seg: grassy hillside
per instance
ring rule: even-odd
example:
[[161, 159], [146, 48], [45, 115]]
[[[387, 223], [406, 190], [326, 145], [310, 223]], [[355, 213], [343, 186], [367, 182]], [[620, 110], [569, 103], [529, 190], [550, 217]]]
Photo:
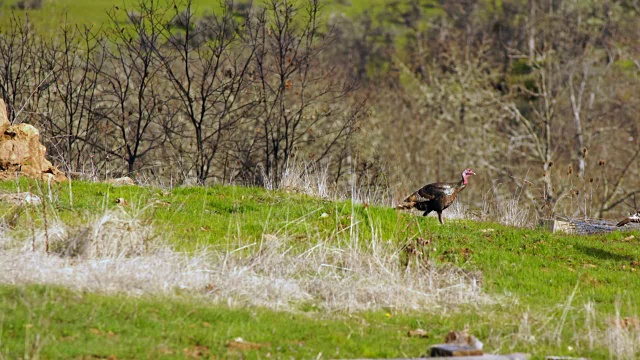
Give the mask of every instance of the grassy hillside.
[[[433, 216], [425, 218], [387, 208], [317, 198], [300, 193], [228, 186], [165, 189], [77, 182], [47, 187], [35, 182], [1, 182], [2, 192], [31, 191], [45, 199], [45, 203], [20, 209], [3, 202], [4, 226], [0, 257], [0, 313], [0, 352], [5, 358], [28, 357], [59, 358], [114, 357], [121, 358], [172, 358], [245, 355], [253, 359], [271, 356], [316, 357], [391, 357], [423, 355], [429, 344], [441, 342], [447, 331], [469, 327], [490, 352], [523, 351], [542, 357], [546, 355], [633, 358], [640, 336], [637, 314], [640, 282], [636, 269], [640, 260], [637, 233], [621, 232], [595, 236], [555, 235], [541, 229], [518, 229], [491, 223], [449, 219], [442, 227]], [[427, 329], [429, 339], [407, 337], [408, 330]], [[252, 344], [232, 342], [237, 336]]]
[[[115, 7], [130, 7], [138, 1], [134, 0], [106, 0], [84, 1], [59, 0], [51, 1], [44, 0], [41, 8], [24, 11], [15, 8], [15, 4], [19, 2], [18, 0], [9, 0], [0, 5], [0, 24], [7, 22], [12, 14], [21, 15], [27, 14], [41, 31], [55, 31], [64, 23], [94, 26], [98, 27], [108, 22], [107, 12]], [[388, 6], [388, 0], [374, 0], [370, 1], [360, 0], [343, 1], [339, 0], [325, 0], [323, 4], [324, 13], [327, 17], [332, 13], [340, 13], [349, 16], [357, 16], [366, 11], [376, 14]], [[217, 11], [221, 8], [221, 0], [193, 0], [195, 14], [205, 14]], [[427, 14], [438, 14], [442, 11], [435, 2], [433, 6], [426, 9]], [[248, 2], [241, 0], [233, 1], [237, 4]], [[261, 2], [258, 0], [254, 0], [255, 4]]]
[[[45, 28], [56, 28], [64, 21], [74, 24], [99, 26], [108, 21], [107, 11], [116, 6], [122, 7], [130, 5], [136, 1], [111, 0], [79, 1], [64, 0], [44, 1], [40, 9], [33, 9], [26, 11], [20, 11], [13, 8], [18, 0], [8, 0], [1, 7], [3, 13], [1, 17], [5, 22], [13, 11], [17, 14], [27, 14], [37, 26]], [[367, 1], [357, 0], [347, 2], [330, 0], [323, 3], [330, 12], [344, 13], [351, 16], [362, 13], [366, 8], [375, 12], [386, 4], [386, 0]], [[221, 1], [217, 0], [193, 0], [195, 14], [203, 14], [219, 10]], [[244, 1], [236, 1], [236, 3], [244, 3]]]

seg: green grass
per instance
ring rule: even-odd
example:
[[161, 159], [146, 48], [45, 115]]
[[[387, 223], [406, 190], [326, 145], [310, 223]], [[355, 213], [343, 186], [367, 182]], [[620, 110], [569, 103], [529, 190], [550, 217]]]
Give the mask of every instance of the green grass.
[[[65, 0], [47, 1], [43, 1], [43, 6], [39, 9], [24, 11], [12, 9], [12, 5], [18, 1], [9, 0], [5, 4], [0, 15], [0, 24], [5, 24], [12, 13], [21, 16], [26, 14], [41, 31], [51, 31], [59, 28], [62, 24], [66, 23], [74, 25], [86, 25], [98, 27], [109, 23], [108, 11], [112, 11], [116, 6], [122, 8], [126, 7], [130, 8], [135, 1], [111, 0], [79, 1]], [[194, 1], [194, 10], [196, 14], [200, 14], [209, 13], [220, 8], [219, 0], [203, 0], [201, 1]], [[124, 20], [124, 14], [121, 14]]]
[[[27, 14], [41, 31], [49, 31], [57, 28], [63, 23], [99, 26], [109, 22], [107, 11], [112, 10], [115, 6], [131, 8], [131, 4], [138, 0], [111, 0], [77, 1], [68, 0], [44, 1], [41, 9], [25, 11], [13, 10], [12, 6], [18, 0], [8, 0], [0, 10], [0, 24], [5, 24], [12, 13]], [[353, 18], [369, 10], [377, 23], [377, 17], [389, 4], [389, 0], [351, 0], [347, 1], [329, 0], [322, 3], [323, 13], [327, 16], [331, 13], [342, 13]], [[220, 9], [220, 0], [193, 0], [194, 13], [199, 14], [211, 13]], [[443, 13], [434, 0], [432, 5], [425, 8], [426, 15], [430, 16]], [[404, 6], [401, 10], [405, 11], [409, 8]], [[236, 0], [235, 3], [242, 3], [242, 0]], [[256, 0], [257, 4], [261, 0]]]
[[[638, 233], [619, 232], [594, 236], [553, 234], [541, 229], [517, 229], [490, 223], [451, 220], [441, 227], [433, 217], [425, 218], [395, 211], [390, 208], [368, 207], [343, 201], [333, 202], [299, 194], [232, 186], [163, 189], [132, 186], [116, 187], [105, 184], [73, 182], [71, 192], [68, 184], [54, 185], [51, 194], [55, 201], [47, 206], [48, 218], [78, 225], [117, 205], [115, 199], [126, 198], [128, 211], [140, 213], [175, 248], [195, 254], [204, 247], [217, 251], [228, 251], [260, 241], [265, 233], [286, 239], [293, 253], [300, 253], [320, 243], [333, 243], [336, 249], [354, 247], [370, 252], [373, 239], [401, 252], [402, 245], [420, 236], [430, 242], [429, 263], [439, 268], [458, 267], [465, 271], [482, 273], [482, 289], [492, 295], [506, 300], [479, 308], [465, 304], [451, 304], [431, 310], [405, 311], [382, 309], [361, 312], [327, 311], [313, 300], [293, 305], [290, 310], [282, 312], [251, 306], [231, 306], [211, 302], [199, 292], [178, 291], [171, 297], [152, 295], [140, 297], [75, 292], [54, 287], [4, 286], [0, 289], [1, 353], [10, 358], [35, 351], [45, 358], [76, 358], [87, 355], [127, 358], [185, 357], [185, 350], [201, 346], [215, 356], [229, 356], [228, 342], [236, 337], [267, 346], [244, 354], [252, 358], [275, 355], [311, 358], [321, 352], [327, 357], [372, 357], [417, 356], [423, 354], [429, 344], [440, 342], [447, 331], [470, 325], [473, 333], [485, 342], [488, 351], [526, 351], [536, 355], [561, 354], [606, 357], [610, 350], [601, 344], [589, 350], [567, 350], [578, 343], [585, 344], [585, 325], [589, 317], [585, 305], [592, 304], [597, 314], [590, 331], [601, 337], [610, 328], [617, 309], [623, 317], [636, 317], [640, 290]], [[1, 191], [29, 190], [47, 196], [48, 192], [39, 183], [22, 180], [0, 183]], [[519, 339], [525, 317], [539, 339], [532, 343]], [[416, 327], [426, 328], [432, 335], [429, 339], [408, 338], [405, 332]], [[23, 214], [13, 232], [28, 233], [32, 219]], [[36, 208], [36, 228], [43, 225], [42, 211]]]
[[[258, 358], [273, 357], [316, 358], [320, 353], [323, 358], [386, 357], [414, 357], [426, 353], [429, 345], [441, 342], [439, 334], [446, 334], [455, 323], [474, 322], [474, 333], [480, 336], [507, 329], [493, 329], [495, 318], [456, 314], [447, 316], [374, 312], [346, 316], [314, 313], [285, 313], [253, 308], [231, 308], [224, 306], [214, 306], [198, 300], [118, 297], [74, 292], [58, 288], [32, 286], [19, 288], [2, 286], [0, 290], [0, 309], [4, 315], [0, 320], [0, 352], [7, 358], [28, 357], [35, 354], [43, 358], [130, 358], [191, 358], [190, 354], [200, 351], [204, 357], [237, 357]], [[248, 342], [261, 345], [258, 349], [242, 350], [228, 346], [230, 342], [239, 337]], [[407, 337], [407, 332], [417, 328], [429, 329], [430, 338]]]
[[[241, 351], [226, 346], [230, 341], [241, 336], [246, 341], [262, 345], [260, 349], [245, 351], [248, 357], [263, 357], [269, 354], [276, 357], [314, 358], [321, 352], [327, 356], [388, 355], [398, 354], [398, 345], [409, 354], [426, 350], [424, 340], [403, 336], [411, 327], [413, 320], [407, 317], [388, 317], [383, 313], [369, 314], [365, 317], [331, 318], [306, 314], [281, 313], [257, 309], [231, 309], [224, 306], [212, 306], [203, 302], [166, 299], [161, 301], [157, 299], [113, 297], [71, 292], [61, 289], [37, 287], [0, 287], [0, 309], [4, 315], [1, 328], [0, 352], [7, 358], [17, 358], [34, 351], [43, 358], [77, 358], [91, 356], [98, 358], [180, 358], [199, 350], [204, 354], [221, 357], [230, 356]], [[397, 339], [399, 343], [390, 348], [389, 338]]]

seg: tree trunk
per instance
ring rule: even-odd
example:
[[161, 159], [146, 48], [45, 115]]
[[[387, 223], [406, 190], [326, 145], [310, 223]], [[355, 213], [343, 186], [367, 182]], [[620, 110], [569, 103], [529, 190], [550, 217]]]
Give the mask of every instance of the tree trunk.
[[528, 42], [529, 60], [529, 64], [533, 64], [535, 60], [535, 25], [534, 27], [535, 19], [535, 0], [528, 0], [528, 6], [529, 14], [527, 22], [528, 28]]

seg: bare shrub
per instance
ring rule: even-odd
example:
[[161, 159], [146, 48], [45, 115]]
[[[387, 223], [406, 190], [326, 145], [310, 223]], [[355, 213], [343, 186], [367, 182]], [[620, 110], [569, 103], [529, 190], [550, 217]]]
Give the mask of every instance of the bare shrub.
[[193, 1], [187, 0], [183, 3], [187, 10], [180, 10], [176, 5], [173, 23], [184, 30], [184, 35], [176, 37], [174, 32], [167, 30], [160, 34], [166, 44], [161, 48], [155, 48], [154, 52], [164, 72], [166, 83], [172, 91], [185, 126], [165, 126], [169, 142], [181, 156], [188, 159], [189, 172], [195, 172], [198, 184], [204, 184], [212, 176], [212, 172], [229, 142], [240, 129], [255, 101], [252, 96], [242, 96], [246, 91], [249, 84], [248, 80], [249, 66], [257, 49], [253, 47], [246, 47], [243, 38], [233, 30], [235, 21], [227, 6], [221, 13], [208, 16], [208, 27], [204, 28], [196, 26], [197, 20], [191, 10]]
[[39, 46], [38, 36], [31, 23], [23, 20], [14, 14], [8, 21], [7, 25], [0, 29], [0, 96], [5, 101], [8, 119], [12, 123], [18, 123], [17, 119], [19, 114], [25, 109], [34, 110], [29, 106], [34, 87], [38, 86], [36, 78], [41, 74], [42, 67], [38, 66], [35, 49]]
[[140, 26], [140, 23], [141, 25], [143, 19], [141, 14], [135, 11], [130, 11], [128, 12], [127, 13], [127, 18], [130, 23], [134, 26]]
[[105, 166], [104, 160], [93, 156], [98, 153], [109, 155], [111, 149], [103, 144], [110, 138], [100, 125], [99, 98], [102, 88], [98, 81], [104, 65], [103, 47], [103, 35], [89, 27], [82, 29], [68, 25], [61, 28], [57, 39], [45, 42], [45, 64], [52, 76], [46, 87], [42, 87], [44, 98], [38, 112], [41, 116], [44, 129], [48, 133], [47, 144], [51, 156], [64, 166], [65, 172], [78, 171], [83, 172], [90, 167], [94, 174], [96, 166]]
[[250, 64], [250, 84], [247, 90], [256, 100], [256, 104], [247, 115], [247, 122], [237, 141], [243, 145], [236, 157], [247, 160], [242, 172], [251, 174], [257, 170], [256, 164], [261, 164], [263, 171], [278, 185], [289, 160], [296, 155], [317, 161], [331, 160], [332, 170], [337, 172], [350, 149], [349, 145], [366, 111], [365, 101], [357, 93], [357, 84], [337, 67], [330, 65], [328, 49], [334, 44], [333, 28], [322, 29], [319, 0], [312, 0], [294, 4], [284, 3], [279, 0], [268, 0], [245, 25], [247, 46], [254, 51]]
[[[127, 162], [127, 173], [131, 174], [140, 169], [143, 160], [162, 146], [166, 134], [165, 129], [177, 112], [169, 106], [169, 91], [165, 89], [165, 80], [162, 73], [161, 64], [157, 59], [155, 53], [161, 37], [161, 22], [167, 11], [160, 8], [157, 2], [140, 2], [138, 8], [139, 12], [123, 10], [132, 22], [129, 30], [136, 34], [135, 38], [128, 32], [124, 32], [119, 22], [117, 9], [108, 13], [110, 21], [108, 30], [110, 43], [105, 49], [106, 59], [100, 80], [107, 87], [102, 95], [103, 103], [100, 110], [102, 120], [106, 123], [104, 128], [113, 129], [109, 141], [103, 141], [103, 146], [110, 149], [112, 154]], [[131, 14], [135, 14], [137, 21], [135, 21]]]

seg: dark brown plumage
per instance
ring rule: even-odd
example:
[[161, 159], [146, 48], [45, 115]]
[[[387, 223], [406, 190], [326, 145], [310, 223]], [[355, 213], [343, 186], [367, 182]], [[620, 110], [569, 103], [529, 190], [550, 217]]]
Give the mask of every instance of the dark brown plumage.
[[640, 223], [640, 211], [630, 216], [619, 222], [619, 223], [615, 226], [620, 227], [632, 222], [636, 223]]
[[436, 211], [441, 224], [443, 224], [442, 216], [442, 211], [449, 207], [455, 200], [458, 193], [464, 189], [468, 182], [468, 177], [476, 173], [471, 169], [468, 168], [463, 171], [461, 180], [457, 182], [445, 183], [438, 182], [426, 185], [409, 196], [396, 208], [400, 209], [409, 209], [414, 208], [424, 212], [422, 216], [426, 216], [432, 211]]

